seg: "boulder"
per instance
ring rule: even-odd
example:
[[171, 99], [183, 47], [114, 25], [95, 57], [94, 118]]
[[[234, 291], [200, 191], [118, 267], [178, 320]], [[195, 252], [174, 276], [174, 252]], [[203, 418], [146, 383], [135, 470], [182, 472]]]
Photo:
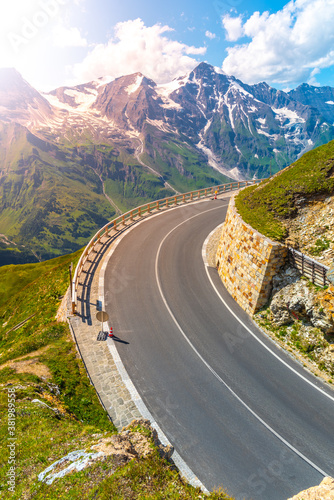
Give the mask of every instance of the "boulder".
[[319, 328], [322, 332], [326, 334], [334, 332], [334, 316], [327, 314], [327, 310], [324, 306], [324, 299], [320, 300], [315, 289], [310, 287], [305, 280], [299, 280], [282, 288], [273, 295], [270, 307], [271, 320], [275, 322], [278, 326], [288, 325], [297, 320], [301, 320], [312, 325], [314, 327]]
[[312, 487], [306, 490], [305, 490], [289, 499], [287, 500], [334, 500], [334, 479], [330, 477], [325, 477], [322, 481], [319, 486]]

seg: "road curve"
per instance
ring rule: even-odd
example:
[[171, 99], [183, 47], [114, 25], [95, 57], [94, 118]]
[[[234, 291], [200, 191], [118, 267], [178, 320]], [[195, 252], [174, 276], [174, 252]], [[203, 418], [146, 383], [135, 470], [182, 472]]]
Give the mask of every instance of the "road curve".
[[[221, 485], [237, 499], [282, 500], [321, 481], [324, 474], [334, 475], [334, 392], [310, 374], [262, 334], [226, 291], [214, 269], [205, 267], [202, 257], [203, 243], [210, 231], [224, 220], [228, 201], [223, 199], [184, 206], [149, 219], [128, 233], [120, 242], [107, 266], [105, 277], [105, 306], [115, 333], [124, 342], [115, 342], [122, 361], [136, 388], [153, 416], [181, 456], [209, 491]], [[122, 270], [123, 284], [114, 289], [112, 276]]]

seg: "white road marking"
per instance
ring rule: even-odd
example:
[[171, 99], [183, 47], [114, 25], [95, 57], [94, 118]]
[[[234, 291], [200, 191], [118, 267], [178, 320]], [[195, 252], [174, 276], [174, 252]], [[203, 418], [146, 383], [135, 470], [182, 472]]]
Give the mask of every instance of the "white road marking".
[[223, 298], [215, 285], [212, 280], [208, 270], [208, 266], [206, 260], [204, 260], [205, 267], [208, 278], [211, 284], [219, 298], [222, 302], [226, 308], [237, 320], [252, 336], [255, 339], [269, 352], [290, 370], [307, 383], [324, 395], [331, 400], [334, 401], [334, 397], [329, 394], [325, 391], [309, 380], [291, 366], [286, 362], [279, 356], [274, 352], [246, 325], [228, 305]]
[[[149, 420], [152, 426], [157, 431], [160, 442], [165, 445], [173, 446], [156, 421], [144, 402], [128, 374], [115, 345], [109, 338], [107, 341], [109, 351], [114, 360], [115, 364], [124, 384], [126, 387], [139, 412], [144, 418]], [[109, 261], [120, 242], [124, 237], [141, 224], [161, 215], [166, 212], [163, 212], [152, 215], [150, 218], [139, 221], [134, 225], [130, 227], [117, 239], [104, 259], [101, 269], [99, 279], [99, 296], [103, 310], [105, 306], [104, 296], [105, 288], [105, 277], [106, 271]], [[190, 468], [180, 455], [174, 448], [172, 459], [181, 473], [186, 479], [191, 484], [195, 487], [199, 487], [204, 493], [210, 493], [207, 489]], [[168, 209], [170, 211], [185, 207], [185, 205], [175, 207]], [[201, 200], [188, 205], [195, 205], [208, 200]], [[111, 325], [107, 322], [109, 331]]]
[[[186, 341], [194, 352], [220, 383], [222, 383], [239, 402], [263, 425], [276, 437], [291, 450], [322, 475], [326, 477], [331, 475], [321, 469], [293, 446], [271, 427], [238, 396], [233, 390], [217, 373], [203, 357], [189, 339], [175, 317], [169, 306], [162, 290], [158, 269], [158, 263], [161, 250], [162, 247], [167, 238], [178, 228], [190, 220], [214, 210], [220, 209], [222, 205], [220, 206], [195, 215], [178, 224], [164, 237], [159, 246], [156, 257], [155, 264], [155, 273], [157, 285], [163, 302], [165, 306], [176, 326]], [[210, 277], [206, 265], [206, 271], [213, 286], [224, 304], [227, 308], [240, 323], [256, 338], [246, 325], [239, 320], [237, 316], [233, 313], [219, 294]], [[268, 351], [280, 359], [277, 355], [270, 350], [265, 344], [260, 341]], [[292, 369], [295, 373], [308, 382], [309, 381]], [[282, 359], [281, 361], [290, 368]], [[313, 383], [310, 384], [318, 389]], [[320, 391], [326, 395], [327, 395], [324, 391]]]

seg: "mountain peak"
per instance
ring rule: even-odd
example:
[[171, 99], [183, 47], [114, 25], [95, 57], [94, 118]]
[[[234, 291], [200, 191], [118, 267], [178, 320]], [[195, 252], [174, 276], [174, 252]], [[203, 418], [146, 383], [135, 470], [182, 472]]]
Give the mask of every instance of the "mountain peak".
[[28, 87], [32, 88], [23, 78], [21, 74], [14, 68], [0, 68], [0, 91], [6, 92], [15, 90], [15, 88], [20, 89], [24, 86], [28, 86]]
[[45, 116], [52, 113], [51, 107], [45, 98], [27, 82], [23, 78], [21, 74], [14, 68], [0, 68], [0, 104], [3, 108], [0, 118], [4, 118], [6, 122], [10, 119], [16, 119], [19, 123], [21, 118], [25, 120], [27, 116], [30, 116], [29, 107], [39, 112]]
[[201, 62], [191, 73], [195, 74], [195, 75], [200, 77], [207, 76], [211, 76], [214, 74], [216, 74], [216, 72], [215, 68], [211, 65], [205, 62]]

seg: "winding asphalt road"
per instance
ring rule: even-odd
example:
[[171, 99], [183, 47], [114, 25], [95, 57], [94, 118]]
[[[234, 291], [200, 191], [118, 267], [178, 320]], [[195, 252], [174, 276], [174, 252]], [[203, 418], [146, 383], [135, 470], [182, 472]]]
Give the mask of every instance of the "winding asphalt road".
[[[151, 218], [131, 230], [120, 242], [108, 264], [105, 277], [105, 302], [115, 334], [125, 342], [116, 342], [119, 354], [132, 381], [155, 419], [183, 459], [209, 490], [222, 486], [237, 499], [283, 500], [304, 489], [320, 483], [325, 474], [334, 476], [334, 392], [305, 370], [259, 331], [226, 291], [215, 269], [206, 267], [202, 257], [202, 246], [207, 236], [225, 217], [228, 200], [223, 199], [184, 206]], [[114, 273], [122, 272], [123, 284], [114, 288]]]

